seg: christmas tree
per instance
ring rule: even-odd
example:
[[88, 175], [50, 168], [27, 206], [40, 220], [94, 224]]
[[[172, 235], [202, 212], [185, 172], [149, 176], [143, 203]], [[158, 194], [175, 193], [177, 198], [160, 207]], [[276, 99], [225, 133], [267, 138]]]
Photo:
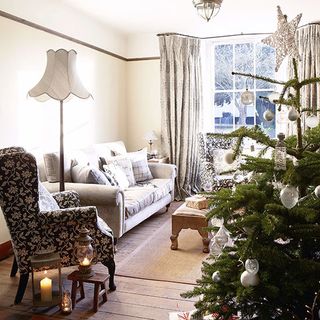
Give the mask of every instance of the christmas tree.
[[[234, 72], [234, 74], [262, 80], [282, 86], [282, 90], [278, 98], [272, 101], [281, 108], [288, 107], [291, 112], [291, 121], [295, 121], [296, 134], [285, 138], [279, 134], [279, 140], [269, 138], [258, 126], [251, 128], [242, 127], [232, 133], [223, 135], [229, 138], [238, 138], [233, 150], [234, 158], [240, 155], [243, 138], [248, 137], [265, 146], [261, 153], [271, 148], [273, 150], [272, 157], [246, 156], [240, 167], [241, 171], [253, 173], [248, 183], [238, 184], [234, 189], [222, 189], [211, 194], [210, 199], [211, 210], [208, 215], [208, 220], [215, 218], [223, 219], [223, 227], [210, 229], [216, 233], [212, 241], [210, 258], [203, 263], [202, 276], [193, 290], [183, 294], [184, 298], [199, 297], [195, 305], [198, 315], [212, 314], [214, 319], [237, 319], [236, 314], [242, 319], [319, 319], [320, 241], [320, 128], [317, 117], [313, 115], [311, 110], [301, 105], [301, 90], [304, 86], [320, 82], [320, 78], [298, 80], [297, 60], [293, 57], [294, 78], [287, 81], [280, 81], [256, 75]], [[303, 132], [301, 120], [304, 116], [309, 129]], [[233, 239], [231, 246], [229, 237]]]

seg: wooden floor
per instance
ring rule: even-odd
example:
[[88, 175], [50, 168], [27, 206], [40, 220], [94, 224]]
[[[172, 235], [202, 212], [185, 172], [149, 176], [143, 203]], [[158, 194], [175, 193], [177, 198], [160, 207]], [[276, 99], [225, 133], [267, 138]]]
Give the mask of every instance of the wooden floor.
[[[13, 303], [19, 279], [18, 275], [14, 278], [10, 278], [9, 275], [13, 257], [0, 261], [0, 320], [51, 319], [89, 319], [136, 320], [151, 319], [164, 320], [168, 319], [168, 312], [192, 310], [194, 301], [182, 299], [180, 293], [192, 289], [191, 285], [169, 282], [145, 280], [120, 276], [116, 276], [117, 291], [108, 293], [108, 301], [100, 306], [98, 312], [94, 313], [92, 310], [93, 300], [93, 287], [88, 284], [85, 287], [86, 298], [78, 303], [72, 313], [66, 316], [61, 314], [57, 307], [48, 310], [42, 309], [35, 309], [32, 307], [31, 292], [31, 285], [27, 288], [25, 296], [21, 304], [15, 306]], [[168, 213], [157, 214], [130, 231], [120, 239], [117, 248], [116, 263], [125, 258], [127, 254], [134, 249], [168, 219]], [[76, 268], [63, 268], [63, 281], [64, 289], [71, 289], [71, 282], [66, 279], [67, 275]], [[101, 265], [97, 268], [101, 270], [105, 267]], [[177, 204], [173, 204], [173, 209], [176, 205]], [[146, 263], [145, 260], [140, 263]]]

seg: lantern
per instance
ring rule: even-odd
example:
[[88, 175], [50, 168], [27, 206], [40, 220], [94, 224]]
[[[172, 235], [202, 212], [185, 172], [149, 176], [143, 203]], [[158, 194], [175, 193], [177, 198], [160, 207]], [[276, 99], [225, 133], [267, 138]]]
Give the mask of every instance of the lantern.
[[64, 314], [70, 314], [72, 311], [72, 302], [71, 298], [70, 291], [67, 290], [63, 292], [63, 294], [61, 304], [61, 312]]
[[76, 256], [79, 262], [79, 276], [82, 277], [86, 277], [84, 278], [90, 277], [94, 275], [94, 271], [92, 269], [92, 265], [91, 263], [93, 259], [94, 255], [94, 253], [92, 245], [91, 246], [92, 239], [89, 235], [89, 231], [86, 227], [82, 226], [80, 230], [80, 233], [76, 243]]
[[52, 251], [40, 251], [35, 255], [31, 257], [32, 285], [33, 301], [33, 305], [36, 306], [50, 307], [51, 306], [59, 305], [61, 301], [62, 290], [61, 269], [61, 260], [59, 254]]
[[274, 169], [278, 171], [282, 170], [286, 170], [286, 146], [284, 142], [285, 136], [283, 133], [279, 133], [278, 136], [278, 140], [275, 147], [274, 159], [275, 163], [275, 167]]

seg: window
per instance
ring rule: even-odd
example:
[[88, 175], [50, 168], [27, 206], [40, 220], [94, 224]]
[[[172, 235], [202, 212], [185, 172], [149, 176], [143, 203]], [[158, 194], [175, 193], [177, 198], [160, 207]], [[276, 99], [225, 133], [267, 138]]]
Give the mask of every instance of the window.
[[[209, 122], [205, 125], [210, 132], [225, 133], [230, 132], [242, 126], [250, 127], [258, 124], [271, 138], [275, 137], [275, 119], [269, 122], [263, 119], [263, 113], [268, 109], [275, 113], [275, 105], [267, 101], [260, 98], [260, 96], [266, 96], [271, 92], [276, 90], [274, 84], [241, 76], [232, 76], [233, 71], [255, 74], [272, 78], [275, 78], [275, 50], [259, 41], [254, 41], [243, 43], [227, 43], [211, 44], [210, 49], [206, 55], [213, 61], [209, 64], [213, 71], [210, 76], [211, 92], [211, 116], [207, 118]], [[255, 94], [255, 102], [251, 105], [243, 105], [240, 100], [241, 93], [245, 91], [246, 87]]]

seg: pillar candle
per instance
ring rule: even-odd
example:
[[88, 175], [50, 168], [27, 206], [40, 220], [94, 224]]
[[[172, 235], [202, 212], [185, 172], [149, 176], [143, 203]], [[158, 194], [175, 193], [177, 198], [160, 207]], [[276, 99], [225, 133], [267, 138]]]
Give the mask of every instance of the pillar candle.
[[52, 281], [50, 278], [46, 277], [40, 281], [40, 287], [41, 299], [42, 301], [47, 302], [52, 301]]

